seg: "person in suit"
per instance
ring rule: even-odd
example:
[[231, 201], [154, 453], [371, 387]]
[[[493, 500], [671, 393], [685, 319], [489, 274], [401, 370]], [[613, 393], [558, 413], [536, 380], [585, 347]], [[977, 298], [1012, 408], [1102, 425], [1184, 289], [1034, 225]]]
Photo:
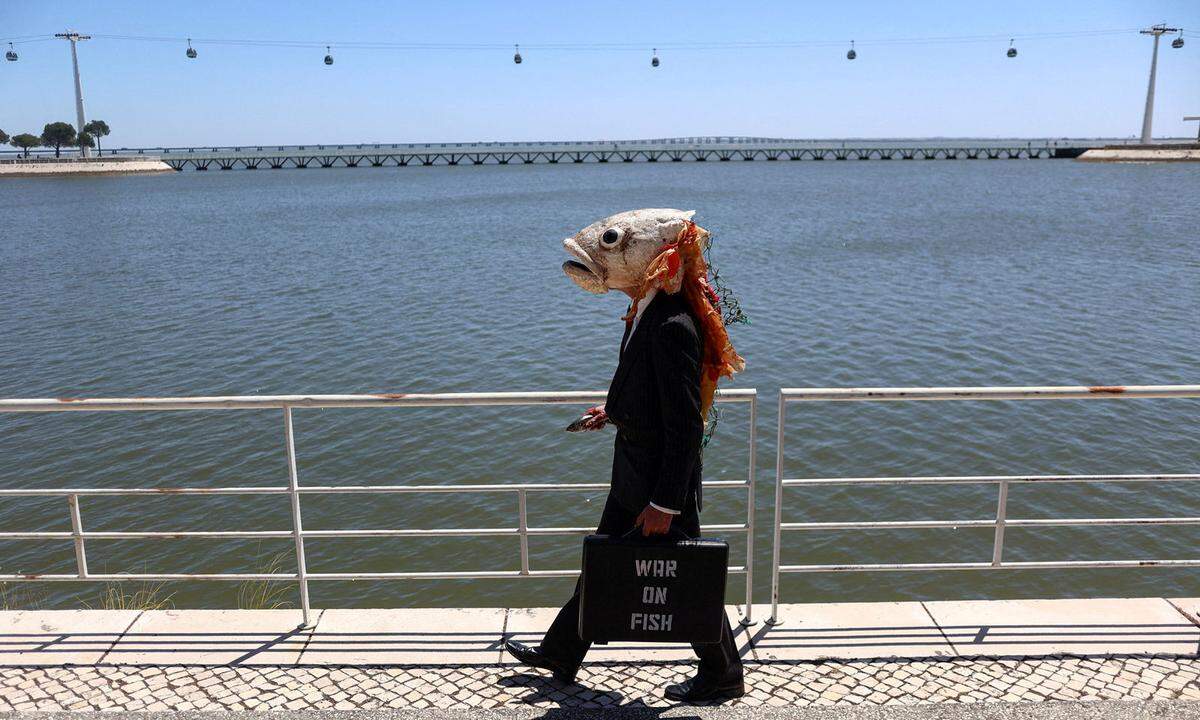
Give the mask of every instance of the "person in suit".
[[[676, 287], [673, 294], [654, 286], [626, 289], [633, 302], [621, 343], [618, 364], [603, 407], [594, 408], [578, 423], [590, 431], [611, 423], [616, 429], [610, 490], [596, 532], [618, 537], [638, 527], [645, 536], [663, 535], [674, 528], [689, 538], [700, 538], [701, 480], [701, 450], [706, 408], [702, 384], [706, 353], [702, 326], [688, 297]], [[718, 643], [692, 645], [700, 661], [696, 675], [682, 683], [668, 686], [663, 693], [668, 699], [697, 702], [744, 695], [744, 672], [727, 617]], [[522, 663], [551, 671], [558, 680], [572, 683], [591, 644], [578, 635], [580, 589], [577, 583], [575, 592], [558, 614], [537, 648], [510, 639], [504, 644], [507, 651]]]

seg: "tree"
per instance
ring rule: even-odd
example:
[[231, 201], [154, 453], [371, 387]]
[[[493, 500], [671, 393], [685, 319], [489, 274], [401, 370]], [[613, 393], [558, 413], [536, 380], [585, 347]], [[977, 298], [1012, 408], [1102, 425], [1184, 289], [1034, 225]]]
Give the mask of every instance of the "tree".
[[41, 144], [46, 147], [54, 147], [57, 158], [61, 156], [61, 146], [73, 146], [76, 141], [76, 129], [67, 122], [54, 122], [45, 125], [41, 138]]
[[2, 130], [0, 130], [0, 144], [6, 143], [10, 140], [10, 136]]
[[28, 158], [30, 149], [37, 147], [42, 144], [41, 139], [38, 137], [29, 133], [21, 133], [11, 139], [10, 145], [22, 150], [25, 158]]
[[98, 154], [102, 154], [102, 149], [100, 146], [100, 138], [104, 137], [110, 134], [110, 129], [106, 122], [102, 120], [92, 120], [84, 126], [83, 131], [95, 138]]

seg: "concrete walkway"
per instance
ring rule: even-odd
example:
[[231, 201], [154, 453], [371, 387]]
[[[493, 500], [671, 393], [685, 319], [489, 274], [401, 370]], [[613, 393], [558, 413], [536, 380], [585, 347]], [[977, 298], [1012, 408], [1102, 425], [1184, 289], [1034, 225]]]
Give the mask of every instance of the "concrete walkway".
[[[395, 708], [664, 708], [660, 688], [691, 673], [691, 651], [685, 647], [623, 644], [595, 648], [577, 683], [563, 686], [540, 672], [509, 664], [500, 647], [504, 637], [536, 642], [554, 614], [554, 609], [329, 610], [315, 612], [313, 628], [298, 628], [299, 611], [180, 610], [156, 611], [21, 611], [0, 613], [0, 711], [55, 710], [365, 710]], [[728, 707], [878, 706], [1002, 702], [1200, 700], [1200, 599], [1059, 600], [791, 605], [781, 607], [782, 625], [739, 628], [738, 643], [746, 664], [750, 695]], [[755, 617], [766, 618], [770, 608], [755, 606]]]

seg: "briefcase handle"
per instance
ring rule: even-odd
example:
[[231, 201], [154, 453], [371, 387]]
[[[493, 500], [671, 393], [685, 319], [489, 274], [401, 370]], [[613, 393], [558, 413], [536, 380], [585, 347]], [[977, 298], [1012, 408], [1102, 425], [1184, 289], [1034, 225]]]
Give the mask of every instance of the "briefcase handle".
[[680, 529], [672, 525], [666, 534], [657, 536], [645, 537], [641, 535], [641, 528], [636, 526], [622, 535], [620, 540], [640, 540], [647, 543], [665, 542], [671, 540], [673, 535], [675, 540], [682, 540], [686, 541], [695, 539], [690, 537]]

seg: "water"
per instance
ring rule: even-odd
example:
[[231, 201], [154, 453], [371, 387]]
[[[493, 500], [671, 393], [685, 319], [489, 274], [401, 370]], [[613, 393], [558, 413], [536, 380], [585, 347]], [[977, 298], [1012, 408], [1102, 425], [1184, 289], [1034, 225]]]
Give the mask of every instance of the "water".
[[[575, 389], [604, 389], [614, 368], [624, 306], [619, 296], [586, 296], [560, 274], [561, 238], [608, 213], [643, 206], [688, 207], [715, 236], [714, 260], [753, 320], [732, 334], [749, 367], [731, 386], [760, 389], [757, 598], [767, 601], [774, 446], [774, 398], [779, 386], [1197, 383], [1200, 173], [1186, 165], [1093, 165], [1064, 161], [942, 162], [649, 164], [289, 170], [98, 179], [9, 180], [0, 186], [0, 397], [65, 397]], [[786, 474], [791, 477], [942, 474], [1196, 472], [1197, 400], [1036, 403], [806, 404], [789, 412]], [[612, 435], [566, 435], [573, 407], [295, 411], [300, 479], [307, 484], [581, 482], [607, 480]], [[0, 487], [281, 485], [287, 480], [280, 412], [0, 415]], [[783, 601], [1195, 594], [1193, 571], [1154, 569], [784, 576]], [[311, 529], [515, 526], [516, 496], [305, 496], [304, 523]], [[374, 539], [308, 541], [310, 572], [514, 569], [520, 565], [516, 538]], [[84, 499], [82, 517], [89, 530], [289, 529], [286, 497], [156, 497]], [[785, 519], [987, 519], [994, 511], [994, 487], [788, 490]], [[784, 563], [990, 560], [990, 530], [785, 533]], [[313, 583], [316, 606], [553, 605], [565, 599], [571, 580]], [[292, 547], [283, 540], [90, 541], [92, 572], [253, 572]], [[1200, 531], [1190, 527], [1009, 529], [1006, 559], [1193, 558]], [[1013, 488], [1012, 517], [1200, 516], [1194, 486], [1055, 486]], [[746, 407], [729, 405], [705, 463], [708, 479], [741, 479], [746, 469]], [[0, 541], [0, 572], [74, 572], [71, 542]], [[532, 495], [529, 521], [536, 526], [594, 524], [604, 498], [586, 493]], [[0, 502], [0, 530], [70, 530], [65, 500], [8, 498]], [[177, 606], [233, 606], [237, 583], [178, 583], [163, 588]], [[533, 568], [566, 568], [578, 563], [575, 539], [532, 538]], [[17, 600], [51, 606], [97, 603], [97, 585], [56, 584]], [[704, 513], [707, 523], [739, 522], [746, 511], [740, 491], [712, 491]]]

